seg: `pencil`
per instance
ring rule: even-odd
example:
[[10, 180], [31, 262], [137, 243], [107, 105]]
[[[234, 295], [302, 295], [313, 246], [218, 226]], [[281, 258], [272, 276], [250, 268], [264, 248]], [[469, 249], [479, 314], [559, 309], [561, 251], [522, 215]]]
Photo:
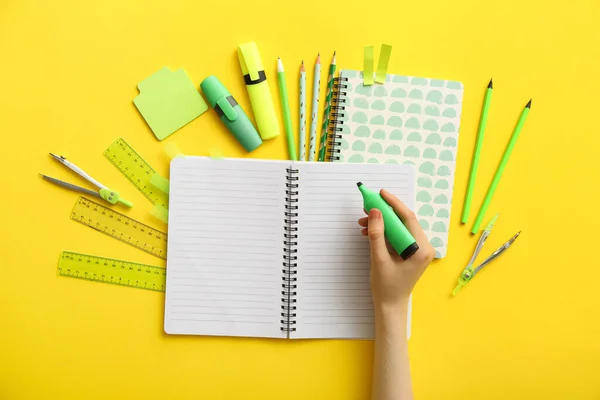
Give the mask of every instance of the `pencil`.
[[336, 68], [336, 52], [334, 52], [331, 63], [329, 69], [328, 79], [327, 83], [326, 100], [324, 111], [319, 150], [318, 161], [325, 161], [326, 147], [327, 146], [328, 130], [330, 115], [332, 99], [332, 95], [334, 80], [334, 76]]
[[310, 142], [309, 145], [309, 161], [315, 161], [316, 145], [316, 135], [318, 114], [320, 87], [320, 76], [321, 70], [320, 57], [319, 53], [314, 67], [313, 88], [313, 94], [311, 116]]
[[306, 161], [306, 72], [304, 66], [304, 62], [302, 61], [300, 69], [299, 98], [299, 124], [300, 122], [299, 131], [299, 161]]
[[487, 122], [488, 113], [492, 97], [493, 89], [493, 83], [491, 78], [484, 96], [484, 101], [481, 114], [479, 127], [476, 139], [475, 147], [468, 181], [467, 190], [465, 197], [461, 221], [463, 224], [467, 223], [469, 217], [472, 197], [472, 195], [476, 179], [478, 164], [486, 126]]
[[292, 127], [289, 103], [284, 68], [281, 60], [278, 56], [277, 65], [277, 72], [279, 85], [279, 89], [282, 106], [284, 125], [288, 146], [289, 156], [291, 160], [297, 160], [297, 156], [295, 146], [295, 142]]
[[520, 133], [530, 110], [532, 99], [527, 104], [522, 112], [515, 128], [498, 166], [480, 209], [478, 213], [471, 231], [471, 233], [478, 233], [480, 225], [485, 214], [499, 182]]

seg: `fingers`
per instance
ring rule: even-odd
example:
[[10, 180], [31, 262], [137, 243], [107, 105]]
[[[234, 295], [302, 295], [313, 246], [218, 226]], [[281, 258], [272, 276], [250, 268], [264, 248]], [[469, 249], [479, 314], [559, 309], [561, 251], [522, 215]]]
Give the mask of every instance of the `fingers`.
[[369, 214], [368, 221], [368, 227], [367, 231], [370, 244], [372, 260], [376, 262], [383, 262], [390, 258], [390, 255], [387, 249], [384, 234], [384, 224], [383, 217], [380, 211], [376, 209], [372, 209]]
[[410, 232], [420, 245], [429, 242], [421, 227], [414, 212], [412, 211], [395, 196], [383, 188], [380, 192], [383, 199], [391, 206]]
[[368, 225], [368, 217], [363, 217], [358, 220], [358, 224], [362, 227], [367, 227]]
[[386, 190], [385, 189], [381, 189], [380, 193], [383, 199], [393, 208], [396, 213], [407, 226], [409, 222], [410, 223], [414, 223], [418, 225], [418, 222], [414, 213], [402, 202], [395, 196]]
[[364, 218], [360, 218], [358, 221], [359, 226], [363, 227], [363, 229], [361, 229], [361, 234], [364, 236], [368, 236], [368, 217], [362, 217]]

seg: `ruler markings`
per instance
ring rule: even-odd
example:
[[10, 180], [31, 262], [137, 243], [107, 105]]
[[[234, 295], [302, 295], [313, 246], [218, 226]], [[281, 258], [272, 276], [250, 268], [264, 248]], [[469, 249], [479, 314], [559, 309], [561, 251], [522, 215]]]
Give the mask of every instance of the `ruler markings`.
[[153, 266], [78, 253], [63, 251], [60, 257], [57, 272], [59, 276], [65, 276], [131, 287], [164, 292], [166, 281], [166, 269], [161, 267]]
[[114, 238], [163, 259], [166, 259], [167, 249], [167, 234], [95, 202], [81, 196], [77, 201], [71, 213], [71, 219]]
[[119, 138], [104, 152], [104, 156], [153, 204], [162, 206], [168, 210], [168, 195], [160, 190], [150, 183], [151, 178], [156, 172], [124, 139]]

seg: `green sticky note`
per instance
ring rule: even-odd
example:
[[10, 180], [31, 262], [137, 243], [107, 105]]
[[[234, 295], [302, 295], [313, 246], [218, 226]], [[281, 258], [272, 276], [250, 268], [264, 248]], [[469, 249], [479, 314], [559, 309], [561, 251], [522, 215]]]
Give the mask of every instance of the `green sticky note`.
[[208, 110], [208, 106], [192, 82], [183, 69], [172, 72], [168, 67], [164, 67], [138, 84], [139, 94], [133, 101], [155, 135], [161, 141]]
[[374, 61], [374, 46], [368, 46], [364, 48], [364, 53], [363, 76], [363, 85], [366, 86], [373, 85], [374, 81], [373, 79]]
[[381, 47], [381, 49], [378, 64], [375, 80], [375, 82], [380, 83], [385, 83], [386, 76], [390, 58], [391, 54], [392, 46], [384, 44]]

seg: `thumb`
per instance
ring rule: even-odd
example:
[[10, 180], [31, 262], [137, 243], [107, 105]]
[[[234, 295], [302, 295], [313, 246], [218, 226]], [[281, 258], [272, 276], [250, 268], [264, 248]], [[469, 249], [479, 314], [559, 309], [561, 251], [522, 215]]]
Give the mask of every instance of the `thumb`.
[[384, 224], [383, 217], [380, 211], [374, 208], [370, 210], [368, 218], [368, 234], [370, 245], [372, 259], [376, 261], [383, 261], [390, 257], [389, 253], [386, 246], [384, 234]]

